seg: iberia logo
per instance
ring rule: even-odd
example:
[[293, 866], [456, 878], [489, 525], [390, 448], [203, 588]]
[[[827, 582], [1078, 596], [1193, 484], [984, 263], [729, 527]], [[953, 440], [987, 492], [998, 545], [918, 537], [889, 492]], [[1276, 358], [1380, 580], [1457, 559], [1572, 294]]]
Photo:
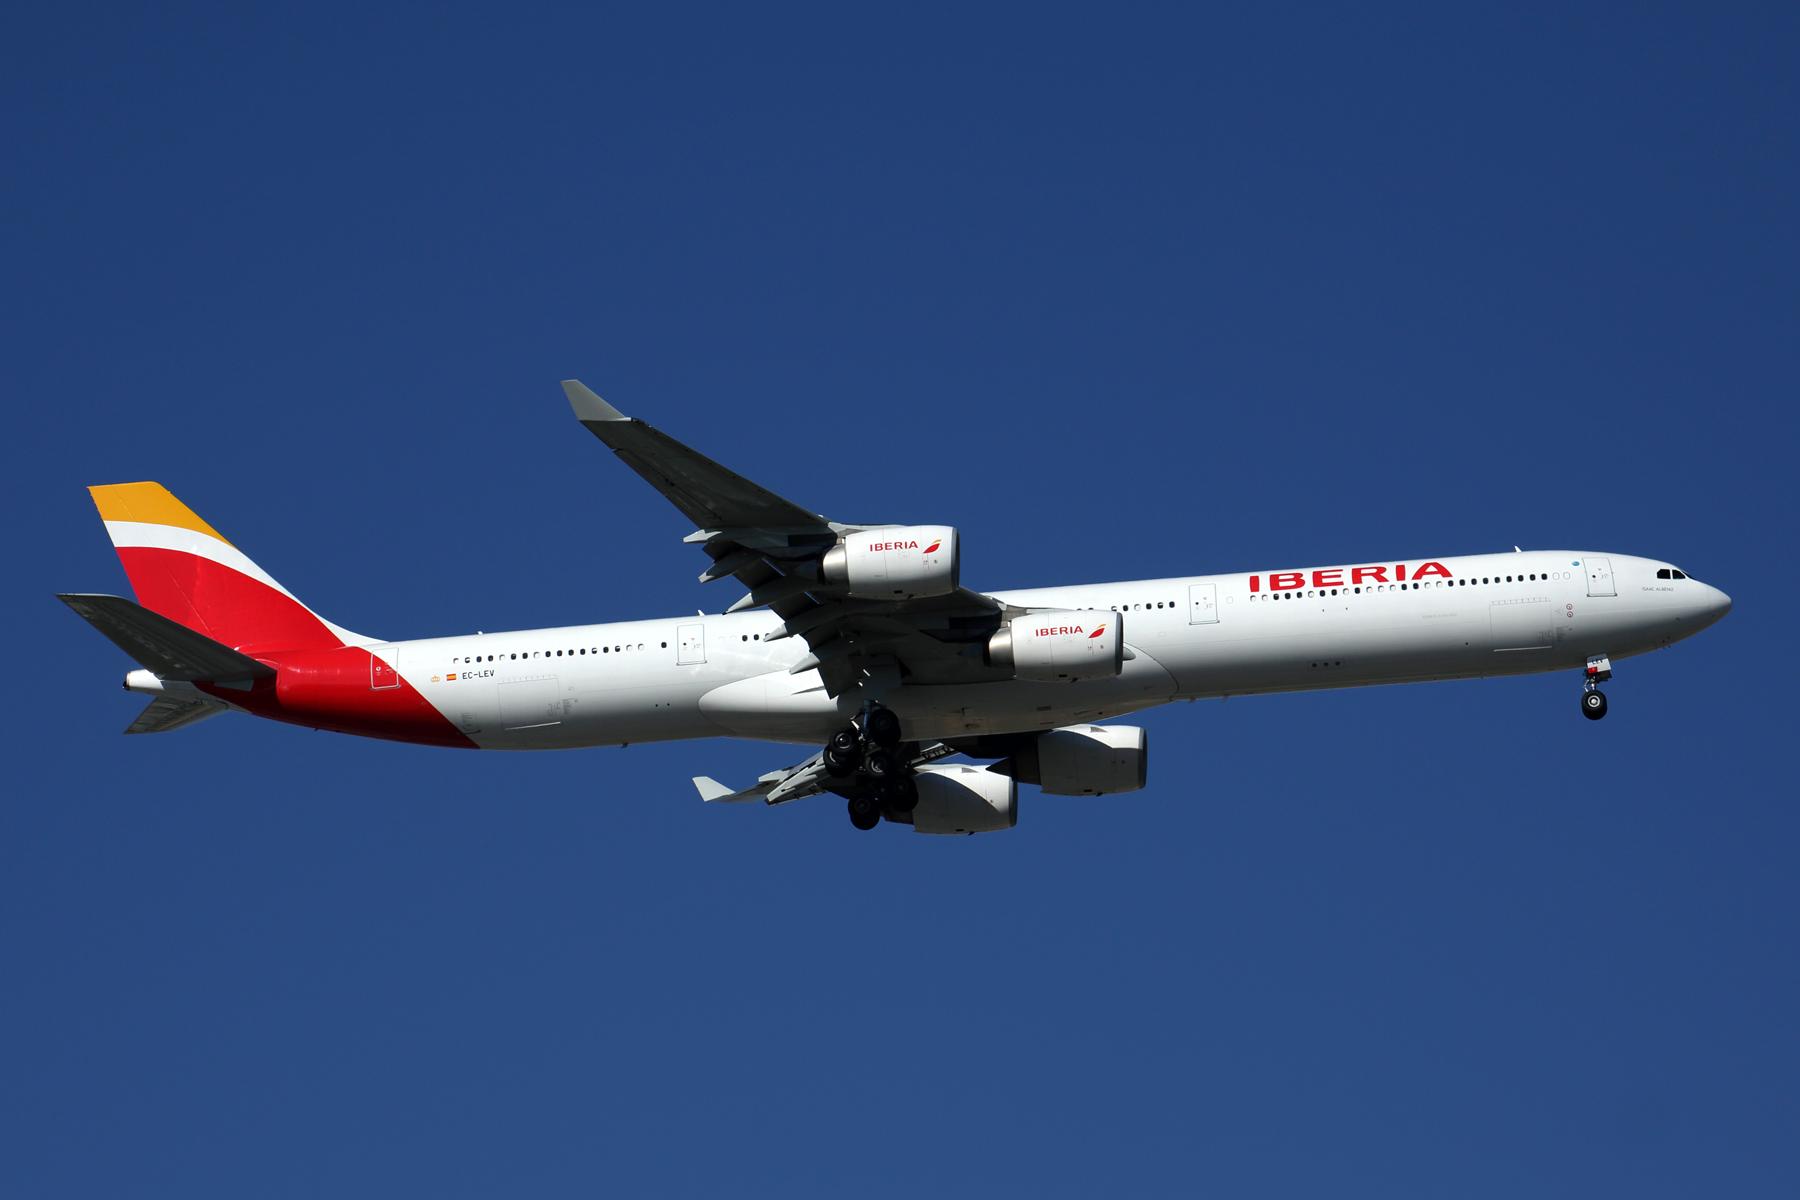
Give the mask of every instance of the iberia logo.
[[942, 544], [941, 540], [934, 541], [921, 552], [924, 554], [931, 554], [938, 551]]
[[1103, 623], [1087, 636], [1091, 640], [1101, 637], [1105, 631], [1106, 627]]

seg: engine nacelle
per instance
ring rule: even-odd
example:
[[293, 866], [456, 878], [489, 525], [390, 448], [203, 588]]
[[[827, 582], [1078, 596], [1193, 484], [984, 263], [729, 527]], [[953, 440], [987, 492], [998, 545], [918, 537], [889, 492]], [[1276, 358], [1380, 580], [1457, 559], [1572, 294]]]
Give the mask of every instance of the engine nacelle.
[[847, 585], [850, 596], [875, 599], [908, 599], [946, 595], [959, 587], [960, 556], [956, 529], [943, 526], [915, 526], [874, 529], [847, 534], [821, 561], [821, 577], [828, 583]]
[[1013, 756], [1013, 773], [1019, 782], [1036, 784], [1046, 793], [1066, 795], [1099, 795], [1137, 790], [1145, 786], [1147, 774], [1147, 733], [1141, 727], [1082, 725], [1051, 730], [1037, 736], [1032, 743]]
[[996, 771], [961, 764], [939, 764], [919, 767], [915, 776], [918, 792], [918, 802], [911, 815], [915, 832], [929, 834], [966, 834], [1004, 830], [1015, 826], [1017, 818], [1017, 785], [1015, 780]]
[[1035, 613], [1014, 618], [989, 638], [986, 657], [992, 665], [1011, 669], [1017, 679], [1050, 682], [1112, 677], [1121, 674], [1124, 656], [1121, 613], [1103, 610]]

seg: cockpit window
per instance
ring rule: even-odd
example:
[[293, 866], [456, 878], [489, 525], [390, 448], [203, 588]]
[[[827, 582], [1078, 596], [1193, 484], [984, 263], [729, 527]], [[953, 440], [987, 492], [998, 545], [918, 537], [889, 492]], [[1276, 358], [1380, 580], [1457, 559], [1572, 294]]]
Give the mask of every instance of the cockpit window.
[[1683, 572], [1678, 569], [1671, 569], [1672, 579], [1681, 580], [1688, 578]]
[[1667, 568], [1657, 569], [1656, 578], [1662, 580], [1668, 580], [1672, 578], [1670, 569]]
[[1656, 572], [1657, 579], [1681, 580], [1689, 578], [1680, 569], [1664, 568]]

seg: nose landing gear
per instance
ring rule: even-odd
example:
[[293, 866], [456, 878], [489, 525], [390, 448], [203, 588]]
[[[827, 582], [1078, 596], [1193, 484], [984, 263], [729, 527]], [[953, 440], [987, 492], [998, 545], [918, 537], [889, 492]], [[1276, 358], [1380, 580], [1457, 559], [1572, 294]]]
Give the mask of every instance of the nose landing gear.
[[911, 813], [918, 803], [918, 792], [909, 763], [910, 754], [900, 754], [901, 724], [895, 713], [877, 704], [870, 704], [855, 723], [834, 733], [825, 748], [823, 756], [827, 772], [836, 780], [832, 789], [846, 796], [851, 823], [861, 831], [876, 828], [885, 813], [902, 817]]
[[1590, 657], [1586, 667], [1581, 702], [1582, 714], [1592, 721], [1604, 718], [1608, 709], [1607, 697], [1599, 689], [1598, 684], [1611, 679], [1612, 673], [1609, 659], [1605, 656]]

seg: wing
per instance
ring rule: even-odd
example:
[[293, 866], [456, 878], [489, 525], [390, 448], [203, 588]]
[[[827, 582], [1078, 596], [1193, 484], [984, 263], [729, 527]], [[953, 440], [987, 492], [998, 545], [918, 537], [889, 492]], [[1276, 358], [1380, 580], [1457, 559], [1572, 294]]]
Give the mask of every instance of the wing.
[[765, 641], [799, 636], [809, 647], [791, 673], [817, 669], [828, 692], [834, 696], [859, 686], [879, 691], [904, 679], [915, 683], [967, 683], [1008, 677], [985, 663], [981, 649], [1007, 613], [995, 599], [961, 588], [943, 596], [904, 600], [851, 599], [842, 588], [822, 581], [821, 560], [846, 534], [882, 526], [841, 524], [804, 508], [744, 478], [640, 420], [626, 416], [576, 380], [562, 383], [577, 418], [624, 462], [674, 504], [697, 528], [685, 540], [700, 545], [711, 561], [700, 582], [733, 577], [749, 590], [727, 612], [766, 606], [782, 619], [783, 626]]
[[822, 754], [816, 754], [799, 765], [766, 773], [751, 787], [737, 791], [709, 777], [697, 776], [692, 781], [705, 803], [737, 803], [760, 799], [772, 805], [813, 795], [829, 790], [830, 778], [824, 767]]
[[[704, 803], [740, 803], [759, 799], [774, 805], [835, 790], [834, 785], [844, 782], [833, 778], [825, 768], [823, 754], [818, 753], [797, 766], [764, 773], [752, 787], [736, 791], [708, 776], [697, 776], [691, 779]], [[948, 744], [935, 742], [925, 745], [909, 742], [906, 754], [908, 767], [917, 768], [960, 752]]]

